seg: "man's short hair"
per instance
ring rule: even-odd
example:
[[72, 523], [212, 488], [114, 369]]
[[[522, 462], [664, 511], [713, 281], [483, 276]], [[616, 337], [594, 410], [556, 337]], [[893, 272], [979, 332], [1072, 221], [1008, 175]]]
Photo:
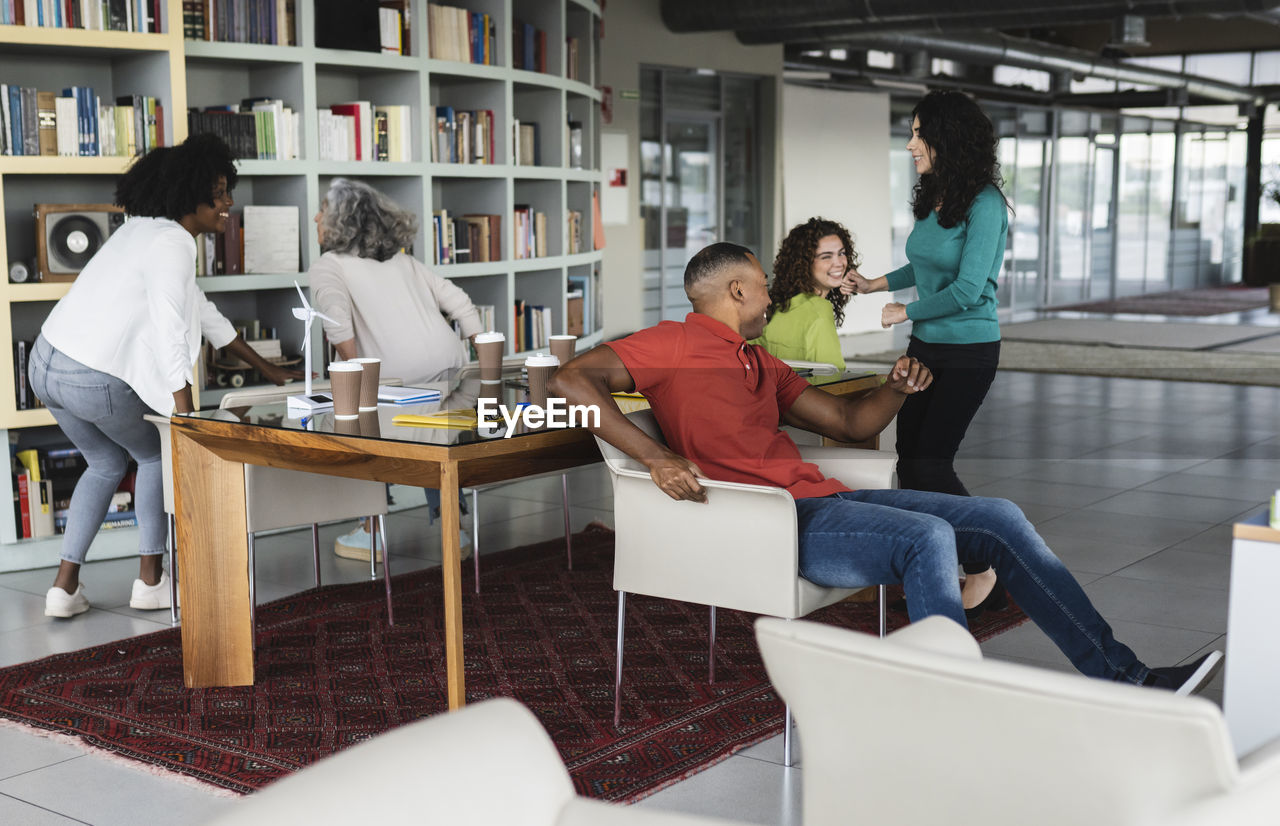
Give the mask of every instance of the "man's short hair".
[[755, 255], [750, 249], [733, 243], [725, 242], [718, 242], [705, 247], [693, 256], [687, 264], [684, 274], [684, 286], [687, 292], [694, 288], [698, 283], [719, 273], [726, 267], [743, 264], [750, 265], [749, 256]]

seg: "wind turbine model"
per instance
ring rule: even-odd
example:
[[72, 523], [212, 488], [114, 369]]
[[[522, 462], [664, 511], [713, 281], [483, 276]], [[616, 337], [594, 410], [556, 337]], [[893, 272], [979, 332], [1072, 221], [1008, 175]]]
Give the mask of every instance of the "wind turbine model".
[[[305, 383], [303, 396], [301, 400], [312, 401], [312, 351], [310, 345], [312, 324], [317, 317], [333, 323], [333, 320], [312, 307], [307, 300], [296, 280], [295, 285], [303, 306], [292, 309], [293, 315], [304, 322], [304, 337], [303, 342]], [[292, 402], [299, 397], [292, 396], [288, 400]], [[305, 402], [302, 406], [307, 406]]]

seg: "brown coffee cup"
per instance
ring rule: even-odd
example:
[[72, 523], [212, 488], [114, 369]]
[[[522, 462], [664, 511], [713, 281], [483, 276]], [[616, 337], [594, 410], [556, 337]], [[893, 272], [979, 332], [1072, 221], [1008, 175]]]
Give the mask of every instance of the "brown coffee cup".
[[332, 430], [336, 433], [346, 435], [361, 435], [360, 424], [357, 417], [346, 418], [335, 416]]
[[377, 411], [381, 359], [371, 357], [363, 357], [349, 360], [353, 363], [360, 365], [362, 369], [359, 398], [359, 411]]
[[575, 352], [577, 336], [569, 335], [554, 335], [549, 337], [549, 348], [552, 355], [557, 357], [562, 366], [575, 357]]
[[473, 341], [479, 364], [481, 380], [489, 382], [500, 381], [502, 372], [502, 360], [505, 343], [505, 335], [500, 332], [489, 331], [478, 334]]
[[556, 356], [540, 353], [528, 357], [525, 362], [528, 378], [530, 404], [545, 409], [547, 402], [547, 382], [559, 367], [560, 361]]
[[495, 381], [480, 380], [479, 387], [477, 394], [477, 405], [480, 399], [488, 399], [495, 403], [500, 404], [503, 398], [503, 385], [501, 380]]
[[336, 419], [358, 419], [360, 392], [360, 385], [363, 369], [361, 365], [344, 361], [329, 364], [330, 381]]

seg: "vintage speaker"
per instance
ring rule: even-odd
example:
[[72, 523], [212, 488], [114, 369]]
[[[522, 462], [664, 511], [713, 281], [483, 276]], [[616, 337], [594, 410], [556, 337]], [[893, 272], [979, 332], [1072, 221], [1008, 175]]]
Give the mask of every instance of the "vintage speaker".
[[72, 281], [117, 228], [124, 223], [125, 216], [122, 208], [111, 204], [36, 204], [34, 208], [37, 256], [36, 264], [41, 280], [55, 282]]

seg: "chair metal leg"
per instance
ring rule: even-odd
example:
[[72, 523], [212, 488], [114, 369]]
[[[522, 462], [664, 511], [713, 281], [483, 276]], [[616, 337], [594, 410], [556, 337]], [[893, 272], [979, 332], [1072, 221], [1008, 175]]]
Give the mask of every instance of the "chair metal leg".
[[[370, 520], [371, 543], [370, 554], [370, 580], [376, 580], [377, 576], [377, 559], [378, 547], [377, 536], [374, 523], [375, 517], [365, 517]], [[384, 542], [383, 552], [385, 561], [387, 550]]]
[[563, 515], [565, 535], [566, 547], [567, 568], [572, 572], [572, 548], [570, 518], [570, 507], [567, 474], [562, 474]]
[[311, 533], [313, 549], [313, 559], [314, 587], [317, 588], [321, 587], [320, 552], [319, 545], [319, 527], [317, 523], [312, 523], [311, 528]]
[[252, 646], [256, 652], [256, 570], [255, 537], [253, 532], [248, 532], [247, 537], [248, 561], [249, 593]]
[[623, 662], [625, 630], [625, 616], [626, 592], [618, 591], [618, 612], [616, 657], [614, 727], [619, 726], [621, 713], [621, 689]]
[[786, 704], [784, 711], [784, 740], [783, 747], [784, 751], [783, 758], [785, 767], [793, 767], [792, 738], [792, 716], [789, 704]]
[[882, 584], [878, 586], [878, 626], [879, 636], [882, 638], [886, 636], [887, 628], [886, 603], [886, 586]]
[[715, 653], [716, 631], [716, 605], [710, 606], [709, 635], [709, 647], [708, 651], [709, 669], [708, 684], [714, 684], [715, 680]]
[[170, 577], [171, 619], [171, 625], [176, 626], [178, 622], [178, 604], [176, 538], [176, 519], [174, 514], [168, 514], [168, 556]]
[[475, 584], [475, 593], [480, 594], [480, 570], [479, 537], [478, 500], [479, 491], [472, 488], [471, 495], [472, 502], [471, 511], [473, 528], [472, 537], [473, 549], [472, 553], [473, 557], [473, 565]]
[[374, 547], [376, 547], [376, 539], [379, 535], [382, 539], [383, 551], [383, 576], [386, 595], [389, 627], [394, 625], [392, 598], [391, 573], [389, 564], [390, 556], [386, 532], [384, 514], [374, 517], [371, 526], [375, 528], [373, 535], [374, 541]]

